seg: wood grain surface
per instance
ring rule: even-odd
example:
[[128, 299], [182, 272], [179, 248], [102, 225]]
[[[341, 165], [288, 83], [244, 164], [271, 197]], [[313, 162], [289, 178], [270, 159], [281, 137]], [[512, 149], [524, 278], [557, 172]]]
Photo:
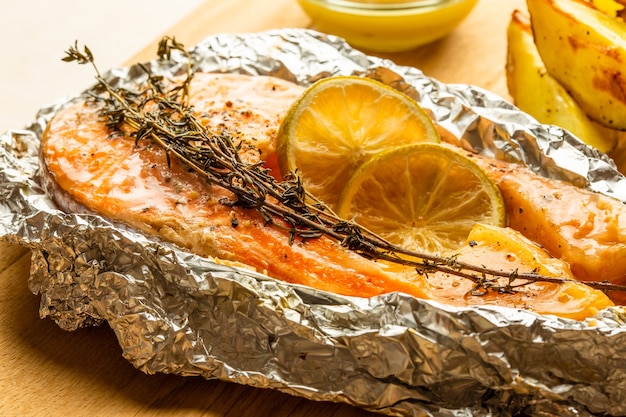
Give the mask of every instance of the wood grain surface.
[[[121, 351], [113, 333], [106, 325], [66, 333], [48, 319], [40, 320], [38, 313], [39, 297], [30, 292], [27, 285], [30, 263], [30, 251], [15, 244], [0, 241], [0, 416], [33, 416], [48, 415], [81, 416], [208, 416], [246, 417], [271, 416], [314, 417], [319, 416], [366, 417], [374, 414], [346, 405], [315, 402], [269, 390], [257, 389], [232, 383], [171, 375], [146, 375], [138, 371], [122, 358]], [[504, 69], [506, 58], [506, 28], [512, 11], [516, 8], [526, 10], [523, 0], [480, 0], [476, 8], [464, 22], [448, 37], [416, 50], [393, 54], [379, 54], [403, 65], [411, 65], [444, 82], [474, 84], [508, 98]], [[222, 32], [251, 32], [284, 27], [311, 27], [308, 19], [294, 0], [274, 0], [270, 2], [258, 0], [208, 0], [196, 10], [165, 33], [190, 46], [209, 35]], [[137, 53], [130, 62], [154, 58], [156, 40]]]

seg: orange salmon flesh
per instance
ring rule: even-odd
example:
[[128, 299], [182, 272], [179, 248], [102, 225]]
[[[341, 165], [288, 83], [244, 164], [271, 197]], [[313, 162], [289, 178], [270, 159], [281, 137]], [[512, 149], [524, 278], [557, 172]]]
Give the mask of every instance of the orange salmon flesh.
[[[326, 237], [290, 243], [288, 233], [280, 228], [269, 226], [255, 210], [221, 204], [220, 199], [233, 196], [224, 189], [211, 185], [174, 159], [168, 168], [165, 151], [157, 145], [144, 141], [136, 145], [133, 137], [112, 136], [98, 116], [98, 105], [80, 102], [63, 109], [52, 119], [43, 135], [42, 154], [48, 176], [55, 185], [53, 196], [61, 207], [72, 210], [81, 207], [177, 245], [201, 256], [212, 257], [266, 274], [277, 279], [343, 295], [369, 297], [396, 291], [453, 305], [499, 305], [584, 320], [613, 303], [604, 293], [578, 283], [559, 284], [535, 283], [520, 287], [509, 293], [491, 292], [483, 296], [471, 295], [472, 281], [441, 273], [421, 275], [412, 269], [366, 259], [348, 250]], [[196, 116], [203, 124], [237, 132], [237, 140], [251, 145], [259, 151], [254, 157], [269, 161], [275, 161], [276, 133], [286, 111], [302, 92], [304, 88], [276, 78], [227, 74], [196, 74], [191, 86], [191, 102], [197, 112]], [[587, 270], [573, 258], [566, 262], [560, 260], [567, 252], [562, 241], [551, 245], [539, 242], [551, 252], [560, 247], [560, 252], [552, 255], [513, 229], [495, 229], [484, 226], [473, 231], [472, 243], [461, 249], [459, 255], [464, 261], [485, 264], [497, 269], [527, 272], [539, 269], [547, 275], [573, 278], [577, 272]], [[523, 206], [523, 213], [543, 210], [536, 200], [537, 193], [507, 192], [506, 176], [492, 166], [491, 172], [497, 177], [513, 210]], [[625, 273], [606, 266], [608, 276], [623, 280]], [[509, 213], [514, 227], [521, 231], [519, 216]], [[533, 222], [535, 234], [544, 234], [554, 241], [560, 239], [540, 230]], [[557, 192], [563, 184], [547, 181], [546, 186]], [[572, 211], [571, 205], [584, 203], [569, 199], [561, 205]], [[569, 239], [578, 234], [572, 233], [561, 238]], [[525, 233], [530, 239], [537, 241], [532, 233]], [[573, 225], [586, 231], [587, 225]]]

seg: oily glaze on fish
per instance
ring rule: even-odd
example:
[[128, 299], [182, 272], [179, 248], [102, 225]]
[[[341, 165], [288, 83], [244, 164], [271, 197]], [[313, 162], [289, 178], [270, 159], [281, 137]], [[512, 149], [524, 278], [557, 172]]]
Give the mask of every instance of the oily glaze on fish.
[[[529, 309], [578, 319], [590, 316], [611, 303], [603, 293], [580, 284], [562, 285], [542, 283], [532, 284], [508, 294], [492, 294], [488, 297], [468, 296], [468, 285], [446, 284], [447, 275], [438, 274], [433, 285], [427, 277], [411, 270], [364, 259], [325, 237], [290, 243], [288, 234], [279, 228], [268, 226], [256, 211], [222, 204], [220, 199], [232, 197], [227, 190], [209, 184], [176, 161], [168, 167], [164, 149], [144, 140], [136, 146], [133, 137], [112, 137], [97, 115], [97, 105], [80, 102], [59, 112], [48, 125], [42, 141], [42, 155], [53, 195], [61, 205], [70, 209], [85, 208], [176, 244], [198, 254], [235, 262], [279, 279], [341, 294], [366, 297], [397, 291], [435, 300], [455, 300], [455, 304], [495, 304]], [[191, 87], [191, 99], [199, 119], [215, 128], [229, 128], [244, 145], [242, 149], [256, 149], [248, 158], [273, 158], [275, 133], [286, 110], [302, 91], [300, 87], [273, 78], [230, 75], [197, 74]], [[536, 257], [525, 263], [502, 252], [493, 256], [507, 258], [506, 268], [530, 271], [538, 267]], [[492, 236], [487, 233], [472, 248], [485, 248]], [[563, 264], [558, 274], [566, 277], [571, 276], [567, 265]], [[484, 250], [480, 256], [485, 263]], [[478, 249], [467, 250], [476, 254]]]
[[[258, 271], [283, 280], [343, 294], [379, 295], [392, 289], [426, 297], [426, 293], [417, 286], [384, 271], [384, 265], [368, 262], [325, 238], [290, 245], [285, 233], [279, 229], [265, 226], [265, 220], [255, 211], [220, 204], [219, 200], [233, 195], [219, 187], [210, 185], [174, 159], [168, 168], [164, 149], [146, 141], [136, 147], [133, 139], [126, 137], [113, 137], [98, 117], [96, 106], [82, 102], [55, 115], [44, 134], [42, 148], [47, 170], [52, 176], [53, 195], [62, 206], [75, 210], [83, 207], [179, 245], [197, 254], [241, 263]], [[296, 85], [272, 78], [229, 75], [197, 74], [191, 87], [191, 101], [198, 110], [197, 117], [215, 128], [227, 128], [236, 133], [236, 139], [251, 146], [242, 146], [244, 150], [255, 149], [247, 158], [253, 162], [265, 154], [273, 154], [274, 138], [283, 114], [303, 90]]]
[[[575, 279], [567, 264], [551, 256], [541, 248], [511, 228], [506, 228], [477, 224], [471, 231], [466, 244], [457, 251], [456, 261], [474, 265], [487, 265], [494, 270], [507, 271], [515, 269], [520, 273], [536, 273], [543, 276]], [[429, 275], [428, 283], [433, 288], [445, 288], [454, 287], [456, 291], [436, 291], [437, 299], [447, 304], [459, 306], [485, 304], [518, 307], [548, 314], [554, 310], [554, 299], [562, 306], [570, 304], [568, 317], [582, 318], [585, 313], [581, 310], [575, 313], [579, 299], [587, 297], [597, 297], [598, 293], [590, 293], [577, 283], [569, 283], [558, 285], [543, 282], [527, 283], [523, 280], [513, 281], [513, 285], [524, 284], [523, 292], [519, 288], [511, 289], [518, 292], [513, 306], [510, 298], [500, 292], [507, 291], [506, 287], [495, 291], [487, 291], [474, 288], [474, 284], [467, 279], [438, 272]], [[504, 278], [499, 280], [498, 285], [506, 286], [508, 280]]]
[[[487, 170], [496, 181], [504, 197], [507, 213], [509, 226], [543, 247], [553, 256], [567, 262], [576, 278], [585, 281], [606, 281], [620, 285], [626, 284], [626, 204], [607, 196], [580, 188], [568, 183], [549, 179], [536, 175], [524, 166], [477, 157], [476, 161]], [[626, 304], [626, 295], [622, 292], [610, 293], [611, 298], [619, 304]]]

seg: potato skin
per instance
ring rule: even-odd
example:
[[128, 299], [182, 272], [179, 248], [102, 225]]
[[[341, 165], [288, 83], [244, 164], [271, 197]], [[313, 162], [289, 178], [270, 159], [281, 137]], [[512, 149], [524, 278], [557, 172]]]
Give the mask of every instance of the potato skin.
[[548, 72], [563, 85], [589, 117], [605, 127], [626, 131], [626, 76], [624, 72], [626, 60], [626, 24], [620, 20], [608, 15], [593, 7], [590, 3], [580, 0], [527, 0], [527, 6], [530, 13], [535, 43]]
[[516, 105], [523, 111], [529, 114], [542, 123], [555, 125], [565, 128], [587, 144], [605, 153], [615, 149], [620, 132], [613, 129], [606, 128], [592, 121], [562, 85], [549, 74], [535, 46], [529, 17], [517, 9], [512, 15], [507, 31], [507, 55], [506, 72], [508, 89]]

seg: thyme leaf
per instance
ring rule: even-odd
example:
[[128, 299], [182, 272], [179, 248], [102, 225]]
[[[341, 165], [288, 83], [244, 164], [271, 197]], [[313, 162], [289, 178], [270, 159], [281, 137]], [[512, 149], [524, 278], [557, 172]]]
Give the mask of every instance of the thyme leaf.
[[[567, 278], [543, 276], [535, 272], [502, 271], [461, 262], [455, 256], [447, 257], [411, 251], [393, 244], [351, 220], [340, 219], [330, 208], [306, 191], [297, 172], [288, 173], [279, 183], [261, 163], [251, 163], [241, 160], [241, 147], [227, 131], [215, 131], [197, 121], [189, 102], [189, 87], [194, 74], [191, 56], [184, 46], [173, 38], [165, 37], [159, 42], [157, 54], [162, 59], [170, 59], [174, 52], [182, 54], [187, 60], [186, 75], [183, 81], [171, 87], [166, 87], [163, 77], [152, 74], [147, 66], [141, 66], [148, 77], [142, 91], [134, 91], [113, 87], [99, 72], [92, 53], [86, 46], [80, 52], [77, 42], [67, 50], [63, 61], [92, 65], [96, 74], [97, 86], [105, 91], [105, 95], [93, 94], [92, 98], [104, 104], [101, 115], [109, 128], [121, 135], [123, 127], [129, 128], [136, 144], [149, 140], [165, 149], [168, 167], [173, 156], [207, 181], [230, 191], [235, 199], [221, 199], [220, 204], [239, 206], [258, 211], [267, 226], [283, 228], [287, 232], [290, 243], [327, 236], [367, 259], [381, 260], [411, 267], [419, 274], [427, 276], [431, 273], [442, 272], [470, 280], [475, 284], [469, 295], [482, 296], [492, 291], [509, 293], [532, 282], [566, 283], [578, 281]], [[605, 291], [626, 291], [626, 286], [597, 281], [584, 283], [588, 286]]]

